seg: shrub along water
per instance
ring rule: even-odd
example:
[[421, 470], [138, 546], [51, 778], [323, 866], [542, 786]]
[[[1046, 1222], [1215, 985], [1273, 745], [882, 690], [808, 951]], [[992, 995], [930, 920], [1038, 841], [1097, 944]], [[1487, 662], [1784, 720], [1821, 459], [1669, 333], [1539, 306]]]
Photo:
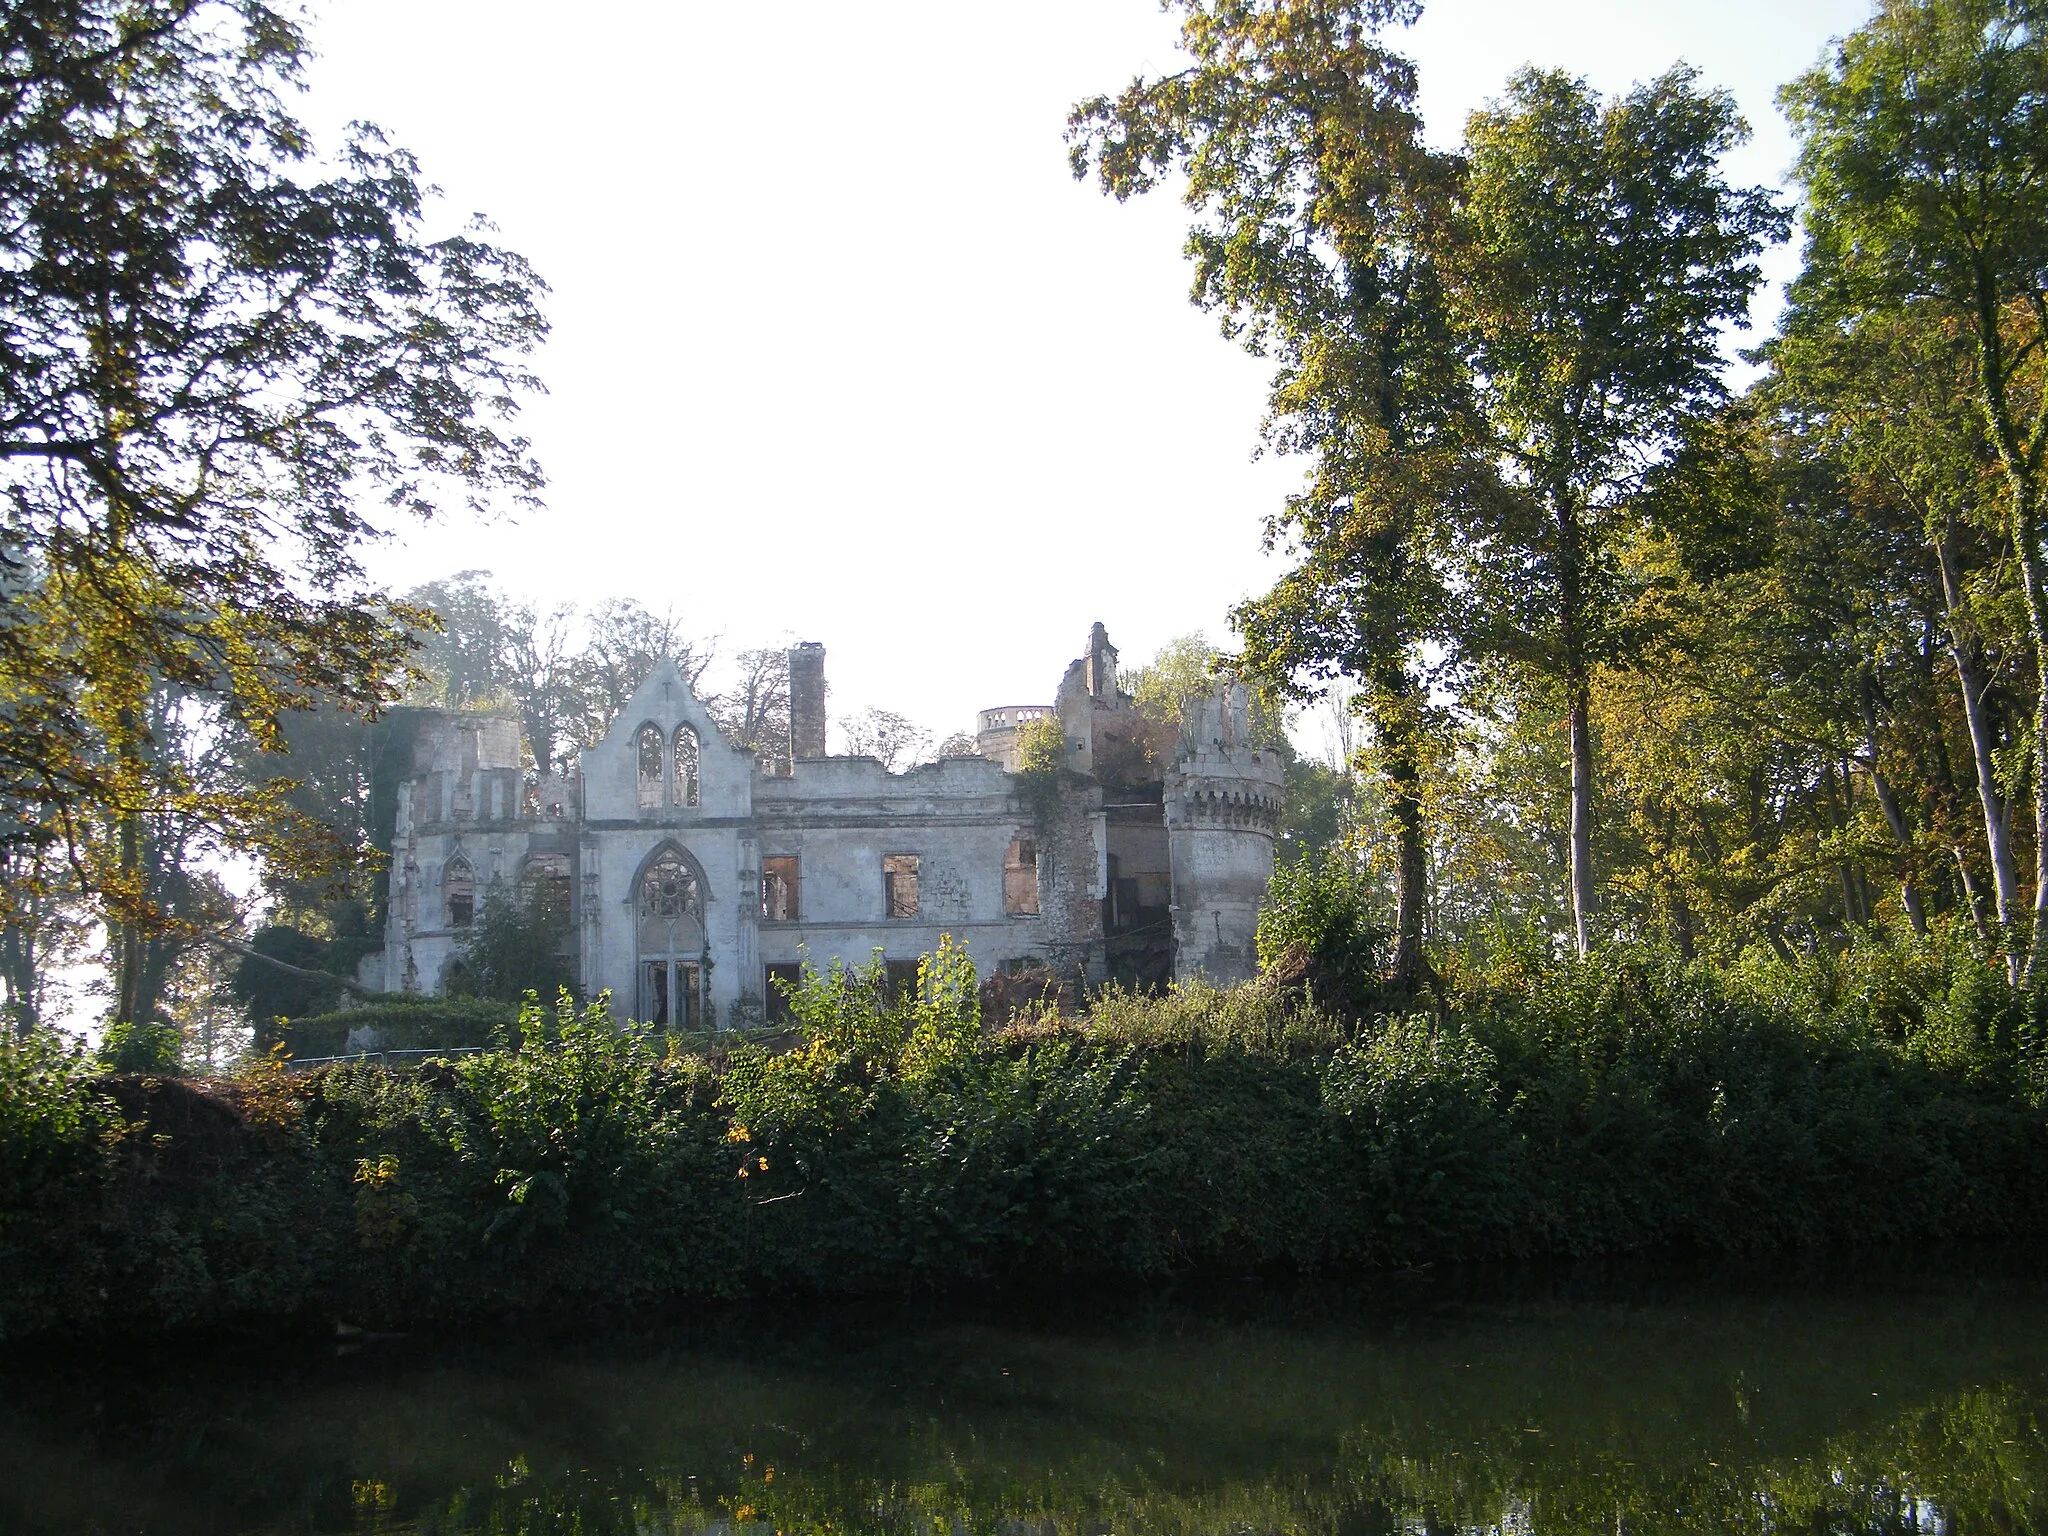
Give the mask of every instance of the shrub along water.
[[985, 1033], [968, 958], [950, 943], [925, 960], [914, 991], [893, 991], [879, 966], [808, 973], [789, 998], [801, 1032], [793, 1049], [743, 1043], [704, 1055], [565, 999], [551, 1014], [530, 1005], [504, 1048], [404, 1071], [353, 1063], [211, 1081], [96, 1075], [43, 1040], [0, 1046], [0, 1331], [13, 1336], [59, 1327], [157, 1328], [340, 1315], [366, 1323], [726, 1296], [1165, 1275], [1210, 1267], [1332, 1270], [1501, 1257], [2028, 1237], [2048, 1232], [2048, 1084], [2033, 1005], [1966, 950], [1930, 942], [1723, 972], [1619, 947], [1579, 961], [1506, 948], [1483, 967], [1447, 967], [1429, 1011], [1347, 1022], [1280, 984], [1100, 997], [1086, 1020], [1044, 1016]]

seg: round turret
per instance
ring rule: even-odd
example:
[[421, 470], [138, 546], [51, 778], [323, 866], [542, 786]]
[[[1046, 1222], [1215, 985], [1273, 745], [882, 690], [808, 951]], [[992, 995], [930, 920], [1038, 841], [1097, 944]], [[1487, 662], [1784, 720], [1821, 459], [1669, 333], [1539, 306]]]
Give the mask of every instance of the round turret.
[[1015, 772], [1017, 768], [1016, 753], [1018, 733], [1022, 726], [1053, 714], [1051, 707], [1043, 705], [1013, 705], [984, 709], [978, 712], [976, 743], [981, 755], [1000, 764], [1006, 771]]
[[1255, 939], [1259, 913], [1272, 873], [1284, 788], [1284, 764], [1279, 752], [1250, 744], [1246, 689], [1231, 683], [1197, 707], [1165, 783], [1164, 806], [1172, 862], [1177, 974], [1184, 979], [1199, 975], [1221, 985], [1250, 979], [1257, 971]]

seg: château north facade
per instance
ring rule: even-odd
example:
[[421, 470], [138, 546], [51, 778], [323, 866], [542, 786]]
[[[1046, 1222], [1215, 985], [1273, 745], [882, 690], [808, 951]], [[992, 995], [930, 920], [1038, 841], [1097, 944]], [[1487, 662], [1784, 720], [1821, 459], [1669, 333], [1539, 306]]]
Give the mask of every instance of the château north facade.
[[[384, 948], [363, 962], [362, 983], [389, 992], [443, 993], [458, 973], [471, 926], [493, 893], [515, 890], [566, 909], [575, 970], [587, 995], [609, 990], [617, 1010], [664, 1027], [711, 1028], [756, 1021], [777, 1011], [776, 977], [794, 977], [801, 963], [864, 965], [877, 951], [900, 976], [950, 934], [983, 973], [1041, 966], [1072, 982], [1155, 984], [1202, 975], [1223, 984], [1252, 975], [1257, 914], [1272, 870], [1284, 772], [1279, 754], [1251, 743], [1244, 688], [1226, 684], [1197, 708], [1155, 765], [1132, 767], [1140, 717], [1119, 685], [1116, 652], [1099, 623], [1051, 703], [982, 710], [975, 757], [949, 757], [895, 774], [871, 757], [827, 755], [823, 646], [802, 644], [790, 652], [791, 753], [775, 762], [727, 741], [672, 661], [656, 665], [604, 738], [561, 774], [530, 782], [516, 717], [439, 711], [422, 721], [399, 797]], [[1029, 794], [1014, 762], [1019, 729], [1048, 714], [1060, 720], [1067, 758], [1055, 794]]]

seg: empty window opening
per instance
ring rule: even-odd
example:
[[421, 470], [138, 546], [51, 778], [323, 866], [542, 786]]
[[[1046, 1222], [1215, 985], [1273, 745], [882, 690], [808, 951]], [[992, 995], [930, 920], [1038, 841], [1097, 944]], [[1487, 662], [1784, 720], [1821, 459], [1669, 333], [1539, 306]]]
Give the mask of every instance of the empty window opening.
[[799, 862], [797, 857], [763, 857], [762, 864], [762, 919], [768, 922], [794, 922], [799, 920]]
[[466, 860], [459, 857], [449, 863], [443, 875], [448, 927], [465, 928], [471, 926], [475, 912], [475, 876], [472, 868]]
[[536, 916], [558, 921], [566, 921], [570, 912], [571, 884], [570, 860], [565, 854], [534, 855], [526, 861], [522, 876], [523, 892], [530, 908]]
[[885, 960], [885, 986], [891, 998], [901, 998], [915, 995], [918, 984], [920, 964], [919, 960]]
[[672, 803], [679, 806], [694, 807], [699, 804], [699, 764], [700, 750], [699, 737], [692, 727], [685, 725], [678, 727], [674, 737], [674, 773], [672, 789]]
[[1006, 914], [1014, 916], [1039, 915], [1039, 890], [1036, 847], [1034, 840], [1021, 838], [1013, 841], [1006, 852], [1004, 868], [1004, 901]]
[[703, 1017], [703, 961], [706, 951], [702, 922], [703, 895], [695, 867], [673, 846], [663, 848], [648, 865], [637, 890], [640, 973], [637, 1018], [656, 1027], [686, 1029], [700, 1028]]
[[884, 855], [883, 862], [884, 890], [887, 916], [892, 919], [914, 919], [919, 915], [918, 856], [905, 854]]
[[697, 963], [648, 960], [642, 962], [642, 1022], [659, 1028], [689, 1030], [699, 1027], [701, 1016], [701, 968]]
[[768, 1023], [789, 1023], [794, 1018], [789, 994], [801, 981], [801, 966], [796, 963], [771, 963], [765, 966], [765, 1012]]
[[663, 734], [659, 727], [650, 724], [642, 726], [638, 734], [638, 804], [641, 809], [659, 808], [663, 802], [664, 772]]

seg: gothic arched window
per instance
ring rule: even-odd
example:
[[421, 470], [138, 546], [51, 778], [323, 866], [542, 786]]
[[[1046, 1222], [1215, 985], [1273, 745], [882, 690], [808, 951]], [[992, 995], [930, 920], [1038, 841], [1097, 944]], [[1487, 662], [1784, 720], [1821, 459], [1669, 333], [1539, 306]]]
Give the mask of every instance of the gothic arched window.
[[673, 803], [679, 806], [694, 807], [699, 804], [699, 738], [693, 728], [686, 724], [678, 727], [674, 737], [674, 756]]
[[696, 1029], [702, 1014], [705, 946], [702, 918], [702, 895], [693, 865], [674, 847], [661, 849], [642, 875], [637, 892], [639, 967], [638, 1019], [665, 1028]]
[[475, 909], [475, 877], [471, 865], [459, 855], [448, 863], [444, 871], [444, 890], [448, 927], [465, 928], [472, 925]]
[[639, 904], [641, 914], [646, 917], [675, 918], [700, 915], [701, 905], [695, 874], [680, 854], [671, 849], [662, 853], [648, 868], [642, 879]]
[[644, 809], [658, 808], [663, 800], [664, 765], [663, 734], [659, 727], [650, 723], [641, 727], [638, 733], [638, 805]]

